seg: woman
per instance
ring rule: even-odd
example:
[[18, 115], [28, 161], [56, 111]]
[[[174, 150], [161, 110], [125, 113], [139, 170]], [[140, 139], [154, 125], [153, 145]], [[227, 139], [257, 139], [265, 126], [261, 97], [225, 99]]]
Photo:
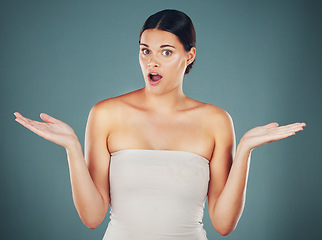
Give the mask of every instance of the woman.
[[189, 98], [182, 92], [183, 76], [188, 74], [194, 63], [196, 54], [196, 37], [192, 22], [186, 14], [175, 10], [164, 10], [149, 17], [142, 28], [139, 41], [140, 47], [139, 60], [145, 82], [144, 88], [117, 97], [104, 100], [95, 104], [89, 114], [85, 136], [85, 155], [83, 156], [81, 146], [73, 129], [63, 122], [43, 113], [39, 115], [44, 122], [33, 121], [16, 112], [16, 121], [45, 139], [65, 147], [67, 154], [74, 204], [83, 223], [90, 228], [96, 228], [104, 219], [110, 203], [111, 217], [104, 239], [112, 240], [121, 239], [186, 239], [207, 239], [202, 220], [205, 200], [208, 195], [209, 216], [214, 227], [221, 235], [227, 235], [234, 230], [242, 214], [245, 202], [246, 190], [251, 151], [261, 145], [288, 137], [303, 129], [306, 123], [296, 123], [280, 127], [275, 122], [252, 129], [245, 134], [240, 141], [235, 154], [235, 135], [232, 120], [228, 113], [219, 107]]

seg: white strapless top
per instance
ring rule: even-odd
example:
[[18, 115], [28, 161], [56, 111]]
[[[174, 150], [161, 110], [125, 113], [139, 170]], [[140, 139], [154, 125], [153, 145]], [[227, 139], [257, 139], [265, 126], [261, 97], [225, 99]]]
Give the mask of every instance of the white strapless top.
[[209, 162], [206, 158], [194, 153], [183, 151], [161, 150], [127, 149], [111, 153], [109, 173], [110, 195], [110, 221], [103, 239], [104, 240], [207, 240], [206, 233], [203, 227], [203, 218], [205, 202], [207, 196], [209, 180]]

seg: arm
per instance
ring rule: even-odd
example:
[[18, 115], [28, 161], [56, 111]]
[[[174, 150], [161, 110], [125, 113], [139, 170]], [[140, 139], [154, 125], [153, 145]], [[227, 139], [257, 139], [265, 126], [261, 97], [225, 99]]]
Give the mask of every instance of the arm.
[[218, 232], [223, 235], [227, 235], [235, 229], [244, 209], [246, 196], [246, 190], [249, 168], [251, 152], [254, 148], [270, 142], [282, 139], [293, 135], [298, 131], [302, 130], [305, 125], [304, 123], [297, 123], [279, 127], [277, 123], [273, 123], [263, 126], [257, 127], [249, 131], [243, 136], [238, 146], [234, 157], [234, 131], [232, 121], [228, 113], [220, 115], [219, 122], [220, 128], [216, 129], [216, 145], [210, 165], [211, 177], [208, 195], [209, 214], [213, 225]]
[[108, 208], [108, 177], [109, 153], [106, 146], [106, 123], [103, 122], [105, 115], [101, 107], [97, 103], [90, 112], [87, 124], [85, 138], [85, 149], [87, 164], [84, 158], [81, 147], [77, 137], [72, 128], [65, 123], [46, 114], [42, 113], [40, 116], [45, 122], [34, 121], [24, 117], [20, 113], [15, 113], [16, 121], [35, 133], [42, 137], [59, 145], [63, 146], [66, 150], [68, 161], [70, 176], [74, 204], [81, 219], [86, 226], [90, 228], [94, 228], [99, 225], [104, 218]]
[[108, 176], [110, 156], [106, 143], [107, 135], [107, 128], [105, 112], [101, 105], [98, 102], [91, 110], [87, 122], [85, 135], [84, 158], [82, 152], [79, 142], [68, 147], [66, 149], [68, 159], [74, 204], [83, 223], [89, 228], [94, 229], [103, 221], [109, 206], [109, 181]]

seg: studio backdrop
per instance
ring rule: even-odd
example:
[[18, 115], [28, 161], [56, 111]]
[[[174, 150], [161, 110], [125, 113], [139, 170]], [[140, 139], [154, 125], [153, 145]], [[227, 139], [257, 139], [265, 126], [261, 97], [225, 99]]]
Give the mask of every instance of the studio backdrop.
[[15, 122], [13, 113], [17, 111], [29, 118], [40, 121], [39, 114], [44, 112], [69, 124], [74, 130], [83, 145], [87, 118], [92, 106], [101, 100], [123, 94], [144, 87], [144, 82], [139, 63], [139, 32], [146, 18], [152, 14], [164, 9], [175, 9], [185, 12], [193, 21], [197, 36], [197, 52], [195, 66], [184, 79], [184, 93], [192, 98], [213, 104], [226, 110], [233, 118], [237, 143], [246, 131], [254, 127], [276, 121], [281, 125], [297, 122], [306, 122], [307, 128], [295, 136], [256, 148], [252, 153], [245, 211], [235, 231], [224, 237], [217, 233], [211, 223], [206, 202], [203, 222], [209, 240], [217, 239], [242, 240], [291, 240], [318, 239], [320, 234], [322, 192], [321, 194], [321, 124], [322, 62], [321, 1], [289, 0], [259, 1], [210, 1], [174, 0], [152, 1], [73, 0], [65, 1], [33, 0], [27, 1], [19, 0], [11, 1], [0, 0], [0, 49], [1, 144], [0, 179], [1, 239], [6, 240], [102, 239], [109, 220], [109, 210], [103, 223], [93, 231], [81, 223], [73, 203], [66, 154], [63, 148], [43, 139]]

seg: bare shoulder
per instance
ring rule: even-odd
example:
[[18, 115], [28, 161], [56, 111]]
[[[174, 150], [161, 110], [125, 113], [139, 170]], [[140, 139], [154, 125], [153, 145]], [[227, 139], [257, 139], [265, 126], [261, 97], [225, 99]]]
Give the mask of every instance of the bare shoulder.
[[228, 124], [232, 122], [232, 119], [229, 113], [225, 110], [219, 107], [208, 103], [206, 107], [207, 114], [208, 114], [211, 119], [215, 120], [217, 124]]
[[98, 126], [100, 126], [101, 131], [108, 135], [111, 130], [115, 128], [115, 127], [120, 121], [126, 117], [130, 108], [133, 108], [133, 104], [139, 101], [134, 99], [137, 99], [140, 95], [137, 90], [132, 92], [131, 92], [118, 96], [110, 98], [105, 99], [98, 102], [91, 108], [89, 115], [88, 120], [94, 123]]
[[139, 96], [140, 96], [140, 89], [122, 95], [102, 100], [96, 103], [92, 108], [95, 112], [105, 115], [109, 115], [109, 117], [112, 117], [111, 114], [116, 114], [121, 111], [125, 109], [123, 108], [129, 107], [136, 102]]
[[216, 121], [216, 123], [224, 122], [228, 122], [232, 121], [232, 119], [229, 113], [223, 109], [219, 107], [209, 103], [206, 103], [202, 102], [192, 99], [197, 109], [199, 110], [202, 117], [208, 119], [213, 122], [214, 121]]
[[212, 104], [206, 103], [203, 107], [203, 111], [202, 115], [206, 120], [207, 124], [209, 128], [217, 139], [219, 138], [223, 138], [225, 136], [228, 138], [232, 138], [234, 135], [234, 130], [232, 117], [230, 115], [227, 111], [219, 107]]

